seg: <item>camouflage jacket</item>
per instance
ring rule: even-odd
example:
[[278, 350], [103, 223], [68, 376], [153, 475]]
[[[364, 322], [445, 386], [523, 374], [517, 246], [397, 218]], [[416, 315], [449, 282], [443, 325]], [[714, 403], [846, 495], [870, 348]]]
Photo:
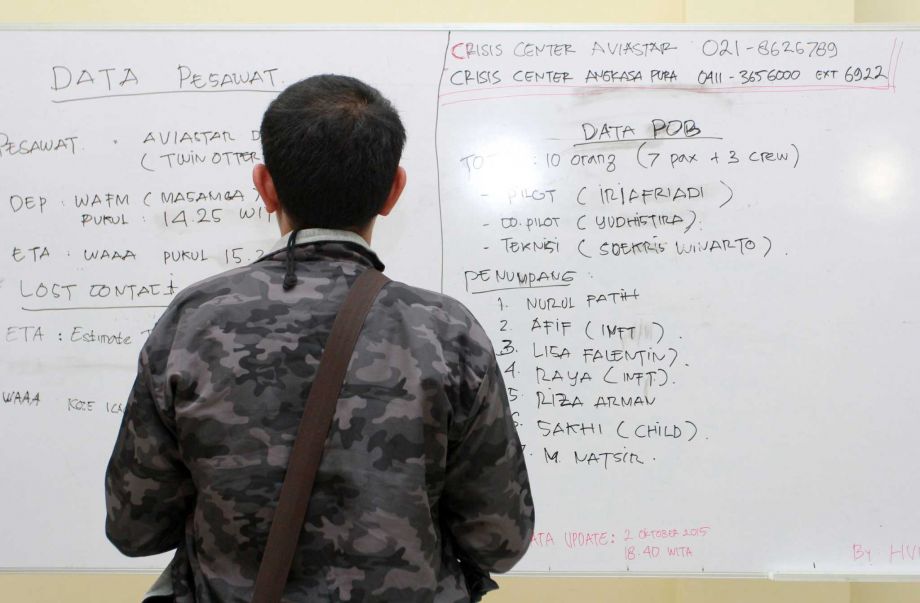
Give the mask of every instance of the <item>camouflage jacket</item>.
[[[365, 268], [384, 268], [372, 251], [345, 239], [318, 241], [299, 237], [295, 253], [298, 284], [288, 292], [282, 291], [286, 251], [270, 252], [258, 262], [199, 282], [179, 294], [155, 326], [140, 354], [138, 373], [106, 474], [107, 536], [123, 554], [140, 557], [176, 549], [171, 572], [177, 602], [249, 602], [298, 422], [332, 322], [352, 282]], [[524, 460], [493, 350], [483, 329], [465, 307], [447, 296], [391, 281], [379, 294], [356, 346], [329, 435], [286, 590], [284, 601], [469, 601], [458, 556], [488, 571], [508, 571], [525, 552], [533, 530], [534, 512]]]

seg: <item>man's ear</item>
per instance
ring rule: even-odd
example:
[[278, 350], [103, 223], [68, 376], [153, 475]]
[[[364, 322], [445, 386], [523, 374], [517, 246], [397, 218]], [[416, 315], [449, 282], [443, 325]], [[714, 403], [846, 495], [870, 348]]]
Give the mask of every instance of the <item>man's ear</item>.
[[258, 164], [254, 166], [252, 174], [253, 183], [260, 195], [267, 211], [270, 214], [277, 212], [281, 207], [273, 180], [267, 168], [264, 164]]
[[394, 177], [390, 192], [385, 202], [378, 213], [383, 216], [387, 216], [393, 209], [400, 197], [406, 185], [407, 179], [407, 175], [405, 169], [401, 166], [399, 166]]

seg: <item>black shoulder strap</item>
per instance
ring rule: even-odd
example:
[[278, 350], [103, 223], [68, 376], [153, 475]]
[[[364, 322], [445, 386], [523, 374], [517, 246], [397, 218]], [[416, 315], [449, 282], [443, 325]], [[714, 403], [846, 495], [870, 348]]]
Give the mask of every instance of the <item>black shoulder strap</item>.
[[380, 290], [390, 280], [376, 269], [368, 269], [357, 278], [335, 320], [306, 402], [305, 409], [292, 450], [290, 459], [257, 578], [252, 603], [278, 603], [281, 599], [299, 538], [302, 531], [311, 492], [347, 369], [358, 337], [366, 317]]

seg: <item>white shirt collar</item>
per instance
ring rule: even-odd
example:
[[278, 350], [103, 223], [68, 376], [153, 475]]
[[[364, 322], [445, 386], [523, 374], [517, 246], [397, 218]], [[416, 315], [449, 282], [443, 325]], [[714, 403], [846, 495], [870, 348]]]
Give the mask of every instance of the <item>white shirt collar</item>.
[[[373, 252], [367, 241], [362, 237], [356, 233], [349, 231], [336, 229], [314, 228], [299, 230], [295, 240], [295, 245], [299, 245], [323, 241], [342, 242], [349, 242], [360, 246], [369, 251]], [[284, 235], [274, 243], [274, 244], [264, 255], [268, 255], [285, 249], [288, 244], [289, 235]]]

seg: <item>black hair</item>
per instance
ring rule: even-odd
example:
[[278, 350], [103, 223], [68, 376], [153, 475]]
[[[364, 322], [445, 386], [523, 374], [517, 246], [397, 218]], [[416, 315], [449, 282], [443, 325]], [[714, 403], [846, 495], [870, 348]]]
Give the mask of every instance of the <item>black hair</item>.
[[362, 227], [378, 214], [391, 189], [406, 138], [405, 130], [393, 105], [374, 88], [354, 78], [340, 75], [317, 75], [288, 86], [270, 105], [263, 116], [260, 130], [264, 161], [273, 180], [282, 208], [295, 229], [314, 227], [327, 228]]

